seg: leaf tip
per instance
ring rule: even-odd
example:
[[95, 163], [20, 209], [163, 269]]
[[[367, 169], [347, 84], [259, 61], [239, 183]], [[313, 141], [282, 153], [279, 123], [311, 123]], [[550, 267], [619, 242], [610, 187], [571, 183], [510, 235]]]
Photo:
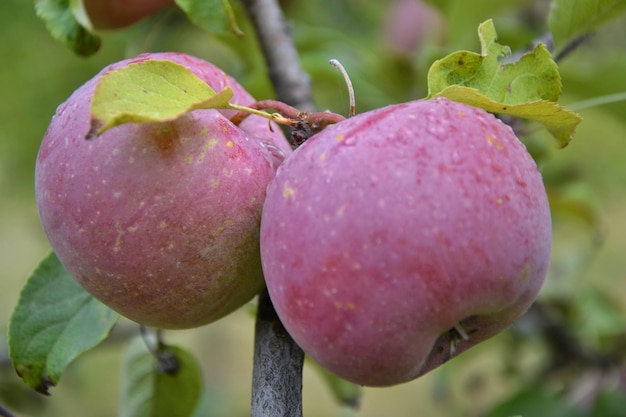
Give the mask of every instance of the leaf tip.
[[29, 378], [33, 375], [32, 367], [16, 366], [14, 368], [18, 376], [29, 386], [39, 393], [47, 396], [51, 395], [49, 389], [57, 385], [51, 376], [44, 376], [39, 379]]
[[572, 132], [568, 137], [563, 140], [557, 140], [557, 148], [559, 149], [563, 149], [568, 146], [573, 139], [574, 133]]
[[49, 396], [50, 395], [49, 388], [53, 387], [56, 385], [53, 381], [51, 377], [47, 376], [46, 376], [41, 379], [39, 384], [37, 386], [33, 387], [37, 392], [43, 395]]

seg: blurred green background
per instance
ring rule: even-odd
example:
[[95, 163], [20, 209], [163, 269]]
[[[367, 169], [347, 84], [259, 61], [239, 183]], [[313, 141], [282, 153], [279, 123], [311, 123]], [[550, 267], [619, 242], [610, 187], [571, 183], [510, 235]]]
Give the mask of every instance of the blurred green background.
[[[620, 102], [579, 110], [584, 119], [571, 145], [559, 151], [546, 132], [534, 131], [523, 137], [543, 172], [553, 202], [555, 239], [553, 265], [541, 296], [542, 314], [530, 314], [514, 329], [487, 342], [414, 382], [386, 389], [365, 389], [360, 416], [504, 416], [521, 413], [524, 417], [566, 415], [624, 416], [626, 381], [625, 355], [626, 337], [626, 103]], [[38, 221], [32, 185], [37, 148], [55, 108], [79, 86], [107, 64], [146, 51], [176, 50], [206, 58], [231, 73], [259, 99], [273, 96], [252, 31], [240, 11], [238, 18], [247, 36], [240, 40], [211, 36], [191, 26], [180, 12], [172, 8], [123, 31], [103, 34], [103, 49], [93, 57], [81, 59], [51, 38], [28, 0], [4, 0], [0, 6], [0, 92], [0, 398], [0, 403], [31, 416], [116, 416], [119, 391], [120, 356], [126, 334], [135, 330], [127, 321], [118, 326], [119, 338], [90, 351], [71, 367], [48, 399], [25, 389], [7, 362], [5, 330], [24, 281], [49, 248]], [[349, 101], [341, 75], [327, 63], [330, 58], [340, 59], [352, 77], [357, 99], [357, 112], [426, 96], [426, 70], [433, 60], [457, 49], [479, 50], [476, 28], [480, 22], [493, 17], [501, 42], [520, 51], [545, 32], [549, 1], [515, 0], [437, 1], [444, 11], [429, 8], [424, 19], [398, 20], [398, 8], [407, 1], [319, 0], [282, 1], [291, 22], [304, 67], [311, 74], [317, 107], [346, 114]], [[216, 416], [248, 416], [252, 359], [253, 317], [245, 308], [217, 323], [192, 331], [166, 332], [166, 341], [188, 347], [200, 358]], [[588, 99], [626, 91], [626, 18], [619, 18], [600, 28], [590, 40], [560, 62], [564, 88], [561, 104], [575, 106]], [[340, 415], [348, 412], [337, 407], [316, 371], [305, 367], [304, 412], [307, 417]], [[588, 356], [563, 353], [564, 365], [559, 363], [554, 344], [537, 318], [545, 323], [546, 313]], [[607, 359], [599, 365], [587, 359]]]

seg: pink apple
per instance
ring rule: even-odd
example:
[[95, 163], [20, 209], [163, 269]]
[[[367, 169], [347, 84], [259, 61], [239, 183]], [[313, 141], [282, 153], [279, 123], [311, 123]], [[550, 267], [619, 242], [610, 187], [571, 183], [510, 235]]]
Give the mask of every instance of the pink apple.
[[35, 191], [42, 224], [53, 249], [70, 274], [91, 294], [123, 315], [142, 324], [163, 328], [189, 328], [209, 323], [233, 311], [249, 300], [264, 287], [259, 250], [259, 223], [268, 182], [274, 177], [279, 155], [290, 152], [289, 145], [279, 129], [258, 116], [250, 116], [237, 128], [218, 110], [198, 110], [169, 123], [127, 124], [116, 127], [89, 141], [84, 138], [90, 128], [90, 103], [98, 79], [110, 70], [149, 59], [170, 60], [185, 66], [217, 91], [228, 85], [235, 91], [233, 102], [245, 105], [255, 101], [236, 81], [211, 64], [184, 54], [163, 53], [143, 55], [111, 65], [78, 89], [58, 109], [43, 139], [36, 163]]
[[390, 4], [388, 13], [385, 19], [383, 29], [384, 39], [390, 49], [397, 54], [404, 55], [412, 55], [420, 51], [421, 48], [430, 43], [437, 44], [442, 43], [445, 36], [445, 23], [443, 17], [436, 8], [421, 0], [393, 0]]
[[281, 165], [268, 190], [261, 226], [261, 255], [267, 286], [278, 315], [286, 328], [307, 354], [331, 371], [355, 383], [373, 386], [387, 386], [412, 380], [480, 342], [507, 328], [529, 308], [542, 286], [549, 263], [551, 247], [551, 215], [542, 179], [531, 156], [509, 127], [485, 111], [441, 98], [394, 105], [361, 114], [329, 127], [308, 140]]

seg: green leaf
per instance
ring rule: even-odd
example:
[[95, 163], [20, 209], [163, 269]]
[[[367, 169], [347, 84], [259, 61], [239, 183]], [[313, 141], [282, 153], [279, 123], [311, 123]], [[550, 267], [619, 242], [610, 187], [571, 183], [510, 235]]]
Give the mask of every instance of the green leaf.
[[613, 390], [601, 392], [597, 397], [594, 405], [593, 416], [612, 417], [626, 417], [626, 409], [623, 404], [626, 404], [626, 393], [621, 392], [618, 387]]
[[91, 33], [83, 26], [79, 22], [74, 14], [69, 0], [36, 0], [35, 5], [36, 14], [44, 21], [48, 30], [53, 37], [67, 46], [75, 53], [82, 56], [89, 56], [95, 53], [99, 50], [101, 43], [100, 38]]
[[313, 360], [306, 356], [307, 361], [319, 374], [332, 394], [335, 400], [339, 405], [349, 407], [355, 409], [359, 408], [363, 390], [362, 386], [350, 382], [334, 374]]
[[11, 318], [9, 328], [9, 344], [10, 356], [14, 367], [25, 383], [43, 394], [49, 394], [48, 388], [57, 384], [65, 368], [82, 353], [96, 346], [106, 338], [118, 318], [118, 314], [96, 300], [81, 287], [67, 272], [54, 253], [44, 259], [28, 280], [21, 293], [20, 298]]
[[578, 36], [588, 33], [602, 24], [615, 17], [626, 10], [626, 0], [553, 0], [551, 6], [548, 18], [548, 24], [553, 36], [556, 45], [559, 47], [565, 46], [567, 42]]
[[557, 141], [559, 147], [564, 147], [570, 142], [575, 130], [577, 126], [582, 120], [578, 115], [553, 102], [542, 100], [513, 105], [500, 103], [490, 99], [475, 89], [461, 86], [450, 86], [443, 90], [438, 96], [446, 97], [454, 101], [462, 102], [469, 105], [482, 108], [489, 112], [511, 115], [517, 117], [536, 121], [544, 125]]
[[603, 340], [617, 340], [623, 333], [626, 326], [626, 319], [624, 316], [624, 309], [620, 302], [611, 295], [601, 292], [598, 288], [592, 287], [585, 291], [581, 291], [576, 298], [577, 316], [577, 321], [576, 326], [577, 332], [583, 336], [585, 340], [591, 343], [597, 343]]
[[534, 388], [524, 388], [491, 410], [486, 417], [517, 416], [523, 416], [578, 417], [583, 417], [584, 414], [573, 407], [564, 399], [555, 395], [552, 395], [540, 389]]
[[480, 24], [478, 30], [479, 37], [481, 44], [481, 54], [465, 51], [459, 51], [437, 61], [431, 66], [428, 76], [429, 96], [433, 96], [438, 94], [447, 87], [453, 85], [460, 85], [473, 88], [494, 101], [509, 104], [516, 104], [538, 100], [557, 101], [561, 93], [561, 83], [557, 65], [553, 60], [550, 53], [543, 44], [539, 44], [535, 49], [522, 56], [517, 62], [504, 64], [500, 61], [511, 53], [510, 48], [496, 43], [497, 36], [492, 19]]
[[582, 119], [576, 114], [555, 103], [561, 95], [561, 81], [557, 66], [546, 47], [540, 44], [515, 62], [507, 63], [501, 61], [510, 54], [510, 48], [497, 43], [497, 34], [491, 19], [480, 25], [478, 31], [481, 44], [481, 54], [465, 51], [456, 52], [433, 63], [428, 74], [429, 98], [441, 96], [494, 112], [532, 120], [542, 123], [557, 140], [560, 146], [565, 146], [571, 139], [576, 127]]
[[123, 359], [123, 370], [120, 417], [186, 417], [193, 416], [198, 406], [202, 406], [203, 388], [201, 371], [193, 355], [179, 347], [169, 346], [163, 348], [174, 355], [178, 363], [178, 369], [173, 374], [157, 370], [155, 357], [148, 350], [143, 339], [138, 337], [132, 340], [128, 346]]
[[87, 137], [92, 138], [111, 128], [125, 123], [138, 122], [163, 122], [173, 120], [188, 112], [199, 109], [226, 108], [234, 92], [228, 87], [217, 93], [203, 81], [183, 66], [168, 60], [145, 60], [108, 72], [100, 78], [91, 103], [91, 129]]
[[187, 15], [191, 22], [206, 31], [217, 34], [228, 35], [243, 36], [243, 33], [237, 24], [233, 8], [229, 0], [175, 0], [175, 2]]

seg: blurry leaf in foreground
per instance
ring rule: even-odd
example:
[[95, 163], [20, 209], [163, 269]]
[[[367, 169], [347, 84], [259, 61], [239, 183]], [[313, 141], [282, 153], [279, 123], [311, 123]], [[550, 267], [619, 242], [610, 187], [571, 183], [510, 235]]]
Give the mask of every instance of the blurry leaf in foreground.
[[75, 53], [82, 56], [89, 56], [95, 53], [99, 50], [101, 43], [101, 39], [91, 33], [79, 23], [71, 9], [71, 0], [37, 0], [35, 4], [36, 14], [45, 22], [46, 26], [52, 37], [66, 45]]
[[17, 305], [12, 315], [9, 327], [9, 342], [10, 356], [14, 367], [25, 383], [44, 394], [49, 394], [48, 389], [58, 383], [62, 373], [69, 364], [82, 353], [96, 346], [106, 338], [119, 316], [84, 290], [67, 272], [53, 252], [44, 259], [28, 280], [22, 291]]
[[204, 391], [201, 372], [198, 364], [192, 354], [181, 348], [173, 346], [164, 347], [165, 351], [174, 357], [177, 364], [175, 371], [169, 372], [158, 369], [156, 359], [146, 346], [145, 341], [138, 336], [129, 343], [123, 359], [123, 367], [120, 417], [187, 417], [204, 414], [197, 411], [198, 407], [207, 407], [206, 402], [202, 401]]
[[626, 0], [552, 0], [548, 20], [548, 24], [552, 33], [555, 43], [559, 47], [563, 47], [567, 42], [575, 37], [588, 33], [602, 24], [626, 11]]

